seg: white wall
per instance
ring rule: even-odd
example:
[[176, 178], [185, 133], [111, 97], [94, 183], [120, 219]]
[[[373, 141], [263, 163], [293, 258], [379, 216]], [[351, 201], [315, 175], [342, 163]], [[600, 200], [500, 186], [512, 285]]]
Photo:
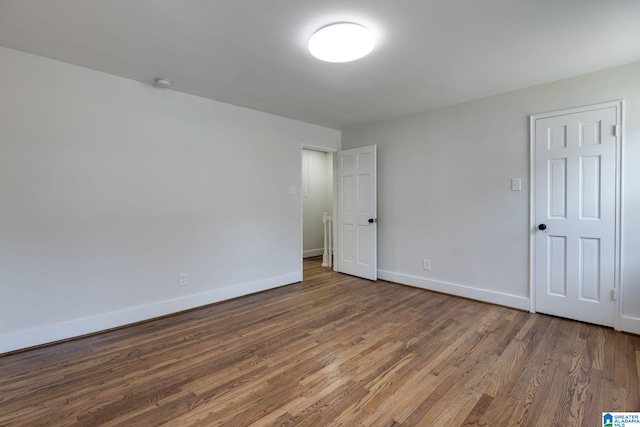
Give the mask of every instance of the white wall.
[[[301, 280], [300, 143], [339, 148], [340, 132], [172, 91], [27, 54], [0, 48], [0, 239], [0, 353], [107, 328]], [[188, 286], [178, 287], [177, 274], [188, 272]]]
[[[626, 99], [624, 129], [623, 158], [623, 329], [640, 334], [640, 192], [640, 62], [629, 65], [482, 99], [405, 118], [346, 131], [341, 135], [344, 149], [373, 144], [378, 144], [379, 234], [379, 266], [381, 278], [526, 309], [529, 305], [529, 115], [621, 99]], [[521, 178], [524, 191], [510, 192], [510, 178]], [[421, 269], [424, 258], [431, 260], [432, 271]]]
[[333, 216], [333, 153], [307, 149], [302, 149], [302, 158], [303, 228], [303, 257], [309, 257], [322, 255], [324, 246], [324, 227], [322, 221], [323, 213], [327, 212], [329, 216]]

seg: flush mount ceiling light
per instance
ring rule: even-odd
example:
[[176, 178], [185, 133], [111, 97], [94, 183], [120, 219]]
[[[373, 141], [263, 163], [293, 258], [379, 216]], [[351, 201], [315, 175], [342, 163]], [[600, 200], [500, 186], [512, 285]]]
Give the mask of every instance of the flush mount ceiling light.
[[324, 27], [319, 30], [310, 38], [308, 46], [310, 53], [318, 59], [328, 62], [338, 63], [354, 61], [363, 57], [370, 53], [373, 49], [375, 45], [375, 39], [370, 30], [358, 24], [352, 23], [336, 23]]
[[161, 78], [156, 78], [153, 85], [160, 88], [168, 88], [171, 86], [171, 82], [169, 79]]

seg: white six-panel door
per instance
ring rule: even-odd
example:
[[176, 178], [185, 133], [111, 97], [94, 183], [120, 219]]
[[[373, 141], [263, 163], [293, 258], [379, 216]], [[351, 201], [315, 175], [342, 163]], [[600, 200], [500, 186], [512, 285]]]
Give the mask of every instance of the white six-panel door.
[[617, 166], [619, 107], [614, 105], [535, 119], [534, 150], [535, 161], [534, 180], [534, 245], [535, 311], [607, 326], [614, 326], [615, 320], [614, 290], [615, 286], [617, 204], [616, 200]]
[[368, 146], [359, 148], [341, 151], [338, 156], [338, 208], [337, 235], [338, 245], [336, 266], [338, 271], [344, 273], [372, 280], [377, 280], [377, 216], [376, 185], [376, 146]]

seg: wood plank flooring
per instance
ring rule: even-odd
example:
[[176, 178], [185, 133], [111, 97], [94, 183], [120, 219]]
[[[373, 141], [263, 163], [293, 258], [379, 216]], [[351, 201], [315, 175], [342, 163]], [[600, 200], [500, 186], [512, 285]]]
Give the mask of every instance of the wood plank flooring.
[[335, 273], [320, 266], [320, 259], [305, 260], [304, 282], [94, 336], [0, 357], [0, 426], [430, 426], [600, 426], [602, 411], [640, 411], [640, 337], [600, 327], [491, 305], [384, 282], [371, 282]]

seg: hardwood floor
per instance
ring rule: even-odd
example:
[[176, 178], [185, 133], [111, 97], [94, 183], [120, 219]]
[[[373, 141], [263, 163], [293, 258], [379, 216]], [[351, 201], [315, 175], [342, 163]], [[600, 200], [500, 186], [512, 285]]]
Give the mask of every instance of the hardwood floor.
[[218, 426], [600, 426], [602, 411], [640, 411], [640, 337], [600, 327], [496, 306], [384, 282], [371, 282], [335, 273], [320, 266], [319, 258], [306, 260], [304, 282], [94, 336], [0, 357], [0, 426]]

